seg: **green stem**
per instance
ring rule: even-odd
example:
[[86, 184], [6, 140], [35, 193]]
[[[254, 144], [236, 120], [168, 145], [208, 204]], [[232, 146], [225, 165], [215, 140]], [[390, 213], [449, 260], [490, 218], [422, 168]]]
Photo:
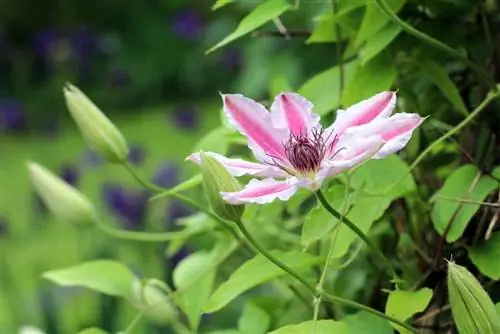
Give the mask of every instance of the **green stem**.
[[[191, 199], [180, 194], [174, 193], [169, 193], [168, 195], [186, 204], [191, 207], [200, 211], [204, 213], [217, 222], [225, 229], [237, 239], [235, 240], [241, 240], [241, 238], [228, 222], [222, 219], [213, 213], [208, 209], [199, 204], [195, 201]], [[139, 176], [130, 164], [124, 162], [124, 166], [137, 182], [147, 189], [153, 192], [158, 193], [163, 193], [168, 190], [158, 186], [146, 180]]]
[[253, 237], [241, 221], [235, 221], [236, 224], [243, 235], [252, 246], [260, 253], [264, 256], [271, 262], [275, 265], [280, 268], [298, 281], [313, 295], [314, 297], [316, 293], [316, 289], [309, 283], [292, 269], [283, 263], [275, 257], [266, 249], [259, 244]]
[[143, 316], [142, 312], [141, 314], [140, 312], [132, 321], [129, 325], [123, 332], [123, 334], [131, 334], [135, 326], [139, 323]]
[[350, 300], [335, 296], [327, 293], [323, 293], [323, 297], [327, 300], [331, 302], [337, 303], [357, 309], [361, 311], [365, 311], [372, 314], [385, 319], [399, 326], [403, 327], [412, 333], [419, 334], [419, 332], [414, 328], [400, 320], [369, 307], [355, 302]]
[[315, 194], [322, 205], [331, 215], [337, 219], [342, 222], [364, 241], [375, 253], [385, 264], [390, 272], [394, 279], [398, 278], [397, 274], [391, 263], [373, 242], [354, 224], [351, 220], [344, 216], [329, 204], [327, 200], [321, 190], [317, 190]]
[[387, 320], [407, 329], [413, 333], [419, 334], [415, 329], [403, 322], [395, 318], [364, 305], [339, 297], [329, 294], [321, 290], [317, 291], [314, 287], [292, 269], [284, 264], [257, 242], [249, 232], [241, 221], [235, 222], [244, 236], [252, 246], [256, 249], [272, 263], [294, 278], [299, 282], [315, 297], [318, 291], [322, 297], [329, 301], [371, 313], [379, 317]]
[[494, 81], [486, 71], [475, 64], [466, 57], [447, 45], [420, 31], [411, 26], [399, 18], [396, 14], [386, 2], [385, 0], [374, 0], [384, 13], [404, 30], [411, 35], [421, 40], [425, 43], [436, 48], [465, 63], [474, 71], [477, 76], [489, 86], [492, 91], [497, 91], [498, 89]]

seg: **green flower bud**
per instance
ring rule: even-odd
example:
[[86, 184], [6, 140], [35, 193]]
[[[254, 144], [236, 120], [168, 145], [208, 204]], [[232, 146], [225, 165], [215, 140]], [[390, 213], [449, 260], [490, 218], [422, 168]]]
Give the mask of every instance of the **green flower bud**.
[[69, 84], [63, 89], [69, 111], [79, 128], [88, 145], [103, 157], [110, 162], [119, 163], [126, 162], [129, 150], [125, 139], [119, 130], [115, 126], [89, 98], [75, 86]]
[[457, 328], [461, 334], [491, 334], [500, 333], [500, 318], [491, 299], [475, 277], [465, 268], [450, 262], [448, 264], [448, 291], [452, 312]]
[[86, 224], [92, 222], [96, 216], [96, 212], [93, 206], [87, 198], [83, 196], [80, 192], [42, 166], [33, 162], [28, 162], [27, 167], [29, 171], [32, 182], [39, 196], [48, 208], [58, 219], [72, 223]]
[[163, 325], [167, 325], [177, 318], [177, 311], [168, 298], [161, 290], [152, 284], [149, 284], [147, 281], [143, 281], [136, 279], [133, 284], [132, 293], [129, 299], [133, 306], [143, 313], [147, 319], [157, 324]]
[[223, 165], [214, 158], [209, 155], [200, 152], [202, 176], [207, 199], [211, 207], [217, 215], [225, 219], [233, 221], [239, 221], [244, 211], [244, 205], [232, 205], [224, 201], [221, 195], [221, 192], [233, 192], [240, 191], [242, 188], [236, 179], [227, 171]]

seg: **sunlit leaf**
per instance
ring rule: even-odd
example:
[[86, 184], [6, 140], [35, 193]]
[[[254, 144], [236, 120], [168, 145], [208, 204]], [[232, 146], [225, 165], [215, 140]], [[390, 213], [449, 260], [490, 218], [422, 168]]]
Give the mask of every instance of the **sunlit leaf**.
[[393, 23], [388, 23], [381, 29], [375, 34], [366, 41], [366, 43], [361, 52], [361, 56], [362, 64], [365, 64], [385, 49], [399, 34], [403, 30], [400, 26]]
[[233, 41], [258, 28], [267, 22], [279, 16], [292, 6], [291, 4], [285, 0], [268, 0], [261, 3], [249, 14], [241, 21], [235, 31], [227, 36], [221, 41], [207, 51], [209, 53]]
[[455, 84], [451, 79], [446, 71], [443, 66], [431, 60], [426, 60], [424, 61], [420, 61], [423, 71], [428, 78], [440, 89], [443, 94], [453, 105], [458, 110], [464, 115], [468, 115], [468, 111]]
[[497, 260], [500, 259], [500, 231], [492, 234], [488, 240], [481, 243], [470, 248], [468, 253], [469, 257], [476, 267], [485, 275], [495, 280], [500, 279], [500, 261]]
[[[367, 1], [367, 7], [364, 19], [355, 40], [355, 45], [358, 46], [379, 31], [386, 23], [390, 21], [390, 18], [383, 12], [375, 1]], [[405, 3], [405, 0], [386, 0], [387, 3], [392, 10], [397, 13], [401, 9]]]
[[107, 334], [107, 332], [101, 329], [94, 327], [92, 327], [79, 332], [78, 334]]
[[350, 329], [350, 327], [345, 323], [332, 320], [320, 320], [316, 321], [310, 320], [298, 324], [285, 326], [274, 331], [268, 334], [308, 334], [312, 333], [317, 334], [349, 334], [353, 333]]
[[226, 154], [229, 148], [229, 144], [227, 136], [231, 131], [224, 127], [220, 127], [215, 129], [211, 131], [201, 139], [198, 142], [195, 146], [193, 152], [205, 151], [210, 151], [222, 154]]
[[386, 53], [381, 53], [373, 58], [367, 63], [362, 66], [357, 67], [356, 71], [352, 78], [347, 85], [342, 96], [342, 103], [344, 106], [348, 106], [367, 98], [382, 91], [390, 89], [396, 77], [396, 71], [394, 67], [394, 63]]
[[[385, 313], [401, 321], [405, 321], [416, 313], [424, 311], [428, 305], [432, 297], [432, 290], [428, 288], [423, 288], [417, 291], [404, 291], [400, 290], [392, 291], [389, 295], [386, 305]], [[392, 326], [400, 333], [405, 334], [411, 332], [397, 325]]]
[[267, 334], [271, 321], [270, 317], [264, 310], [257, 306], [252, 303], [247, 303], [244, 308], [241, 316], [238, 321], [238, 325], [239, 331], [243, 334]]
[[233, 0], [217, 0], [212, 7], [213, 12], [214, 11], [223, 7], [233, 2]]
[[74, 286], [85, 287], [95, 291], [114, 296], [127, 296], [130, 294], [134, 277], [131, 271], [122, 264], [116, 261], [108, 260], [98, 260], [89, 262], [66, 268], [44, 272], [43, 277], [61, 286]]
[[[238, 296], [252, 288], [257, 286], [279, 276], [285, 275], [284, 271], [275, 265], [271, 263], [268, 259], [261, 255], [257, 256], [243, 263], [237, 270], [233, 272], [229, 279], [220, 286], [211, 297], [203, 310], [207, 313], [212, 313], [220, 309]], [[273, 253], [281, 262], [294, 269], [308, 267], [314, 264], [319, 263], [320, 259], [304, 253], [298, 252], [289, 252], [285, 253], [280, 251], [274, 251]]]
[[431, 218], [435, 228], [441, 236], [447, 229], [448, 224], [451, 224], [446, 237], [447, 242], [453, 242], [460, 238], [471, 219], [480, 207], [478, 204], [462, 203], [438, 198], [441, 196], [457, 198], [464, 198], [475, 201], [482, 201], [492, 191], [497, 187], [497, 182], [489, 176], [481, 176], [478, 182], [475, 182], [480, 172], [477, 167], [470, 165], [464, 165], [452, 173], [446, 180], [443, 186], [433, 197], [434, 203], [431, 214]]
[[[335, 66], [314, 76], [307, 81], [299, 88], [298, 93], [310, 100], [314, 105], [314, 112], [320, 115], [324, 115], [328, 112], [334, 109], [340, 105], [339, 93], [340, 87], [340, 75], [339, 68]], [[344, 65], [344, 82], [350, 82], [358, 62], [352, 61]]]

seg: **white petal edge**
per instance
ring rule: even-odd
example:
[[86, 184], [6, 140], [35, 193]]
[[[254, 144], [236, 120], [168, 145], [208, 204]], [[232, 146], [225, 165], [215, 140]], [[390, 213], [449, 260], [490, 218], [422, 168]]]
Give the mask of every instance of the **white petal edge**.
[[297, 186], [296, 181], [291, 178], [284, 181], [278, 181], [272, 178], [268, 178], [263, 180], [252, 179], [245, 187], [244, 189], [238, 192], [221, 192], [223, 199], [227, 202], [234, 205], [239, 205], [249, 203], [264, 204], [272, 202], [276, 199], [283, 201], [286, 201], [294, 195], [297, 190]]

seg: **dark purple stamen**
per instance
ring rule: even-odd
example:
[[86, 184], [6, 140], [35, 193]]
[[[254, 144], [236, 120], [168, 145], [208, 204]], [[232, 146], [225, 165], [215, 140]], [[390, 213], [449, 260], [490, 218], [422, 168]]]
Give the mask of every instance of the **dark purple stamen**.
[[306, 135], [301, 134], [297, 135], [291, 134], [288, 142], [284, 144], [286, 156], [294, 168], [301, 173], [313, 172], [319, 169], [328, 149], [323, 138], [323, 129], [319, 130], [314, 129], [312, 133], [312, 138]]

